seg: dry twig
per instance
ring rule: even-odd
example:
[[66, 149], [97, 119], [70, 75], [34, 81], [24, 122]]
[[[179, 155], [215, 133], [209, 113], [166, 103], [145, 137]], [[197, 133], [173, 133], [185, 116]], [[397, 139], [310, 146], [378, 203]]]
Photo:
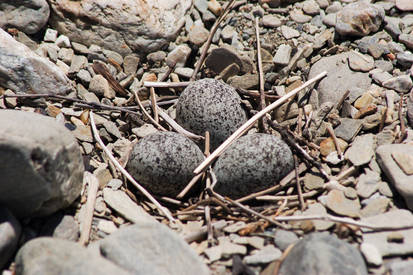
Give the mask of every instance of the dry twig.
[[89, 239], [92, 223], [97, 192], [98, 190], [99, 184], [98, 180], [95, 175], [94, 175], [89, 172], [84, 172], [84, 180], [88, 185], [88, 193], [87, 200], [85, 208], [86, 209], [85, 213], [84, 218], [81, 224], [81, 234], [78, 242], [82, 245], [86, 245], [89, 241]]

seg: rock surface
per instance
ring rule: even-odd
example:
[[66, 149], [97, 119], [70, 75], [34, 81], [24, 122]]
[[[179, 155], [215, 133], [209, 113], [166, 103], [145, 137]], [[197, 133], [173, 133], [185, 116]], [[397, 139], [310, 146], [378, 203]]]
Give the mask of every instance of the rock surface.
[[177, 122], [185, 128], [199, 135], [204, 135], [205, 131], [209, 131], [211, 139], [211, 146], [214, 150], [227, 138], [245, 122], [247, 118], [245, 113], [241, 106], [241, 100], [234, 88], [220, 81], [209, 79], [202, 79], [190, 84], [182, 93], [177, 103], [176, 112]]
[[[66, 35], [73, 41], [87, 45], [95, 44], [120, 53], [124, 55], [134, 52], [140, 54], [156, 51], [167, 45], [168, 42], [175, 38], [185, 22], [184, 17], [191, 4], [191, 0], [153, 1], [142, 1], [124, 0], [112, 2], [108, 2], [104, 0], [90, 0], [79, 2], [68, 0], [59, 1], [55, 0], [51, 0], [50, 3], [52, 11], [50, 21], [51, 25], [61, 33]], [[92, 29], [89, 25], [93, 25]]]
[[6, 29], [9, 28], [16, 28], [22, 31], [27, 34], [32, 34], [36, 33], [42, 29], [46, 24], [49, 18], [50, 12], [49, 6], [46, 0], [3, 0], [0, 4], [0, 28]]
[[328, 233], [311, 233], [298, 242], [292, 249], [283, 262], [278, 273], [281, 275], [287, 275], [291, 274], [298, 275], [304, 274], [308, 275], [325, 274], [361, 274], [368, 274], [367, 269], [363, 259], [360, 253], [356, 248]]
[[0, 269], [2, 270], [5, 266], [6, 263], [10, 260], [17, 248], [17, 247], [21, 232], [21, 228], [20, 224], [12, 214], [10, 211], [3, 207], [0, 207]]
[[125, 275], [130, 273], [117, 266], [113, 263], [109, 261], [76, 243], [65, 240], [44, 237], [35, 239], [25, 244], [18, 252], [16, 256], [16, 275], [21, 275], [42, 274], [46, 275], [61, 274], [99, 274], [114, 274]]
[[0, 115], [0, 122], [3, 130], [0, 134], [0, 174], [0, 202], [8, 207], [18, 218], [47, 215], [71, 204], [80, 194], [84, 167], [78, 144], [70, 132], [52, 118], [28, 112], [9, 110], [1, 110]]
[[189, 182], [193, 176], [193, 170], [197, 167], [204, 157], [202, 153], [195, 143], [182, 135], [172, 132], [160, 132], [145, 137], [138, 142], [134, 147], [129, 161], [127, 165], [127, 169], [135, 179], [152, 193], [172, 197], [176, 196]]
[[225, 151], [218, 159], [213, 169], [217, 177], [218, 181], [214, 190], [222, 195], [228, 196], [234, 199], [256, 192], [263, 190], [275, 184], [294, 168], [294, 161], [291, 151], [285, 142], [275, 136], [266, 134], [250, 134], [240, 138]]
[[135, 225], [122, 228], [100, 242], [100, 250], [102, 255], [106, 258], [132, 273], [133, 274], [167, 274], [186, 275], [198, 274], [200, 275], [209, 274], [207, 267], [190, 247], [177, 235], [165, 226], [159, 223], [140, 223]]
[[0, 82], [7, 88], [13, 89], [17, 93], [43, 93], [62, 94], [72, 90], [72, 88], [67, 77], [58, 67], [48, 60], [37, 55], [24, 45], [18, 42], [11, 36], [0, 28]]

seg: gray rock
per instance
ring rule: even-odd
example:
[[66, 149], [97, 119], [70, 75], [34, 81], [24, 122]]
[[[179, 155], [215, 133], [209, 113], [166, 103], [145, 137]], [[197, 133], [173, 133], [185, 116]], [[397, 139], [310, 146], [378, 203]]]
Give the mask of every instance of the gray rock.
[[376, 69], [372, 71], [371, 72], [371, 76], [373, 80], [377, 83], [381, 85], [383, 85], [383, 83], [391, 79], [392, 77], [392, 76], [389, 72], [380, 70], [381, 69]]
[[213, 149], [217, 148], [220, 144], [245, 122], [247, 118], [245, 113], [241, 106], [241, 100], [234, 88], [220, 81], [209, 79], [202, 79], [190, 84], [182, 93], [178, 101], [176, 109], [176, 116], [177, 122], [187, 129], [199, 135], [204, 135], [205, 131], [209, 131], [211, 139], [211, 145]]
[[337, 14], [335, 13], [330, 13], [325, 16], [324, 16], [322, 21], [323, 23], [324, 24], [329, 27], [335, 27], [337, 19], [335, 18], [337, 18]]
[[292, 28], [285, 25], [282, 25], [281, 28], [281, 32], [285, 39], [287, 39], [287, 40], [292, 38], [299, 37], [300, 35], [300, 33], [296, 30]]
[[391, 202], [390, 199], [386, 198], [387, 197], [380, 196], [380, 197], [373, 199], [369, 199], [366, 206], [360, 211], [360, 216], [363, 217], [368, 217], [377, 215], [386, 212]]
[[349, 142], [354, 139], [354, 138], [358, 133], [361, 129], [363, 122], [363, 120], [359, 119], [343, 118], [339, 120], [341, 122], [339, 126], [334, 129], [336, 136], [343, 139], [348, 142]]
[[303, 10], [297, 9], [292, 9], [294, 10], [290, 11], [290, 16], [293, 21], [300, 24], [306, 23], [311, 21], [312, 17], [308, 15], [306, 15], [301, 11]]
[[188, 34], [189, 41], [196, 46], [200, 47], [201, 46], [205, 43], [208, 37], [209, 33], [209, 31], [203, 26], [202, 26], [197, 25], [193, 26]]
[[350, 161], [356, 166], [360, 166], [365, 164], [370, 161], [374, 154], [376, 143], [376, 138], [374, 134], [364, 134], [366, 135], [357, 136], [354, 140], [350, 148], [346, 151], [345, 156]]
[[207, 57], [205, 61], [205, 65], [216, 73], [218, 74], [220, 73], [226, 68], [230, 65], [235, 63], [236, 64], [241, 68], [243, 64], [239, 56], [236, 52], [224, 47], [219, 48], [213, 49]]
[[55, 42], [57, 38], [58, 32], [56, 30], [48, 28], [45, 33], [43, 41], [44, 40], [46, 42]]
[[193, 2], [189, 0], [179, 0], [151, 2], [127, 0], [117, 1], [108, 5], [105, 0], [94, 0], [90, 1], [86, 4], [78, 4], [74, 5], [71, 0], [62, 0], [64, 1], [51, 0], [50, 4], [52, 12], [49, 22], [59, 33], [67, 35], [71, 40], [89, 46], [92, 44], [96, 44], [124, 55], [134, 52], [141, 54], [156, 51], [167, 45], [168, 41], [174, 40], [185, 23], [185, 15]]
[[69, 80], [63, 72], [54, 64], [45, 58], [40, 57], [29, 49], [29, 48], [13, 39], [8, 33], [1, 29], [0, 30], [0, 81], [4, 87], [9, 88], [18, 93], [45, 93], [62, 94], [72, 90]]
[[380, 27], [384, 19], [385, 13], [383, 8], [379, 6], [362, 1], [357, 1], [359, 2], [352, 3], [346, 6], [340, 11], [337, 14], [337, 19], [335, 27], [336, 31], [341, 35], [346, 36], [357, 36], [361, 37], [377, 31]]
[[283, 44], [279, 46], [275, 55], [273, 59], [273, 62], [277, 65], [287, 66], [290, 61], [290, 60], [292, 49], [290, 45], [286, 44]]
[[413, 175], [409, 175], [405, 173], [395, 160], [393, 156], [394, 153], [399, 153], [404, 154], [409, 156], [413, 156], [413, 146], [406, 144], [386, 144], [378, 147], [376, 151], [377, 162], [378, 162], [382, 170], [385, 174], [391, 183], [404, 199], [409, 209], [413, 211], [413, 187], [411, 183], [413, 180]]
[[282, 254], [281, 250], [277, 248], [272, 245], [268, 245], [259, 250], [257, 250], [257, 253], [247, 256], [243, 259], [244, 263], [253, 265], [260, 264], [266, 264], [274, 261], [280, 258]]
[[332, 102], [338, 102], [339, 100], [346, 91], [356, 87], [366, 90], [370, 87], [371, 79], [367, 73], [355, 72], [350, 69], [348, 62], [349, 52], [323, 58], [317, 62], [312, 66], [309, 74], [309, 78], [312, 78], [323, 71], [327, 71], [328, 75], [319, 82], [317, 87], [316, 87], [319, 92], [319, 104], [329, 101]]
[[270, 15], [264, 15], [262, 19], [262, 22], [263, 26], [270, 28], [276, 28], [282, 25], [282, 24], [281, 20], [277, 16], [269, 14]]
[[387, 72], [391, 72], [393, 70], [393, 66], [392, 62], [384, 60], [375, 60], [374, 63], [375, 67], [382, 70], [383, 71]]
[[194, 250], [185, 243], [182, 238], [162, 224], [158, 223], [141, 223], [122, 228], [100, 242], [100, 250], [102, 255], [133, 274], [167, 274], [186, 275], [198, 274], [200, 275], [209, 274], [207, 267], [196, 254]]
[[14, 253], [17, 247], [21, 232], [21, 227], [19, 223], [15, 217], [14, 217], [10, 211], [3, 207], [0, 207], [0, 269], [2, 270], [6, 267], [5, 264], [10, 260]]
[[84, 167], [79, 146], [73, 136], [67, 129], [52, 118], [37, 114], [20, 111], [8, 110], [1, 110], [0, 115], [0, 124], [4, 130], [0, 132], [0, 172], [0, 203], [7, 207], [18, 217], [27, 217], [48, 215], [71, 204], [80, 194]]
[[30, 241], [21, 248], [17, 254], [16, 259], [16, 275], [27, 275], [42, 274], [46, 275], [63, 274], [77, 274], [81, 275], [92, 274], [113, 274], [124, 275], [131, 274], [90, 250], [83, 247], [79, 244], [65, 240], [46, 237], [42, 237]]
[[161, 132], [144, 137], [135, 144], [127, 166], [127, 169], [135, 179], [152, 193], [172, 197], [176, 196], [184, 188], [193, 176], [193, 171], [204, 158], [203, 154], [194, 142], [179, 134], [172, 132]]
[[6, 29], [9, 28], [16, 28], [28, 34], [32, 34], [36, 33], [42, 29], [45, 25], [49, 19], [50, 11], [48, 4], [46, 0], [3, 0], [0, 4], [0, 28]]
[[294, 162], [291, 151], [287, 145], [280, 139], [272, 135], [266, 134], [251, 134], [240, 138], [221, 155], [214, 166], [214, 170], [218, 181], [214, 190], [221, 194], [235, 199], [256, 192], [263, 190], [273, 185], [281, 179], [294, 168]]
[[340, 240], [334, 236], [326, 232], [324, 233], [311, 233], [305, 237], [295, 245], [282, 263], [278, 275], [303, 275], [334, 274], [345, 275], [352, 274], [363, 275], [367, 275], [367, 268], [361, 254], [356, 248], [344, 241]]
[[[327, 211], [325, 207], [320, 203], [311, 203], [313, 204], [309, 204], [307, 209], [301, 214], [305, 215], [327, 215]], [[334, 222], [318, 220], [313, 220], [312, 222], [316, 230], [321, 231], [327, 230], [328, 229], [335, 225], [335, 223]]]
[[297, 236], [294, 232], [280, 229], [279, 229], [275, 231], [274, 236], [274, 244], [283, 251], [289, 247], [290, 245], [295, 243], [299, 240]]
[[413, 85], [410, 75], [400, 75], [402, 76], [398, 76], [385, 81], [382, 83], [383, 87], [390, 89], [392, 89], [398, 92], [404, 93], [409, 92]]
[[74, 55], [71, 61], [69, 72], [69, 74], [72, 74], [77, 73], [82, 69], [86, 68], [87, 64], [88, 66], [88, 61], [86, 57], [82, 55]]
[[399, 35], [399, 42], [400, 42], [405, 45], [408, 49], [413, 50], [413, 36], [412, 34], [408, 34], [402, 33], [403, 34]]
[[382, 265], [383, 261], [383, 259], [380, 253], [377, 248], [373, 245], [368, 243], [362, 243], [360, 246], [360, 250], [362, 253], [368, 264], [376, 266], [378, 266]]
[[365, 173], [361, 174], [358, 179], [357, 186], [356, 184], [357, 193], [360, 197], [364, 198], [368, 198], [369, 197], [378, 190], [379, 186], [380, 176], [380, 174], [369, 169], [365, 169]]
[[353, 51], [349, 54], [349, 66], [352, 70], [357, 71], [367, 72], [374, 68], [374, 59], [369, 55], [363, 55], [357, 52]]
[[123, 65], [124, 71], [126, 74], [131, 75], [129, 74], [133, 75], [135, 74], [139, 65], [140, 59], [139, 57], [133, 54], [131, 54], [126, 56], [125, 56]]
[[320, 13], [320, 7], [318, 3], [314, 0], [307, 0], [303, 2], [303, 9], [304, 13], [311, 15], [316, 15]]
[[184, 67], [188, 58], [191, 53], [191, 48], [187, 45], [185, 43], [174, 48], [168, 55], [166, 59], [166, 63], [170, 68], [174, 65], [177, 67]]
[[413, 11], [413, 3], [411, 1], [407, 0], [396, 0], [395, 3], [396, 6], [399, 10], [404, 11]]
[[259, 83], [259, 78], [258, 74], [253, 74], [250, 73], [239, 76], [235, 76], [229, 79], [229, 84], [236, 88], [247, 89], [253, 89], [258, 87]]
[[57, 213], [48, 218], [46, 222], [43, 226], [41, 230], [41, 236], [50, 236], [56, 238], [63, 239], [75, 242], [78, 240], [80, 231], [79, 228], [79, 224], [75, 220], [73, 216], [68, 215], [64, 215], [60, 213]]
[[395, 262], [391, 263], [389, 267], [390, 274], [393, 275], [410, 275], [410, 274], [413, 269], [413, 260], [403, 260], [405, 261]]
[[352, 217], [358, 217], [360, 212], [361, 206], [358, 199], [350, 200], [352, 199], [347, 199], [344, 195], [343, 191], [334, 189], [329, 192], [326, 199], [326, 207], [335, 213], [340, 215]]
[[413, 54], [409, 52], [399, 52], [401, 53], [397, 53], [396, 58], [397, 56], [397, 62], [404, 67], [410, 68], [413, 64]]

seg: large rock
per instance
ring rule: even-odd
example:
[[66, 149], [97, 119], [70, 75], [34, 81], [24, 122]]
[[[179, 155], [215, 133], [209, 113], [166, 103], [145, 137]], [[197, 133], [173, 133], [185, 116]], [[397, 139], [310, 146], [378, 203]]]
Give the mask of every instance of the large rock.
[[11, 110], [1, 110], [0, 115], [0, 123], [1, 127], [0, 136], [0, 204], [6, 205], [18, 218], [47, 215], [69, 205], [80, 195], [84, 166], [79, 146], [70, 131], [52, 118], [33, 113]]
[[211, 139], [211, 145], [213, 149], [217, 147], [246, 121], [247, 117], [241, 106], [241, 99], [234, 88], [220, 81], [212, 79], [202, 79], [190, 84], [183, 92], [178, 100], [176, 112], [177, 122], [187, 129], [199, 135], [204, 135], [205, 131], [209, 131]]
[[391, 183], [404, 199], [409, 209], [413, 211], [413, 174], [411, 173], [413, 166], [413, 146], [406, 144], [387, 144], [378, 147], [376, 151], [377, 162], [378, 162], [382, 170], [385, 174]]
[[48, 5], [46, 0], [2, 0], [0, 4], [0, 28], [6, 29], [9, 28], [16, 28], [28, 34], [32, 34], [36, 33], [42, 29], [48, 21], [50, 13], [49, 5]]
[[3, 207], [0, 207], [0, 270], [2, 270], [13, 255], [17, 247], [21, 231], [21, 227], [19, 223], [16, 219], [10, 212], [10, 211]]
[[11, 89], [18, 93], [40, 93], [63, 94], [71, 90], [72, 89], [69, 80], [63, 72], [54, 64], [45, 58], [40, 57], [23, 44], [16, 41], [6, 32], [0, 28], [0, 85]]
[[127, 166], [127, 169], [135, 179], [152, 193], [172, 197], [177, 196], [188, 183], [194, 175], [193, 171], [204, 158], [204, 156], [196, 144], [187, 138], [177, 133], [171, 132], [159, 132], [145, 137], [135, 144]]
[[371, 84], [371, 79], [367, 73], [357, 72], [352, 71], [349, 67], [348, 62], [349, 52], [323, 58], [314, 64], [311, 69], [309, 74], [309, 78], [312, 78], [323, 71], [327, 71], [328, 75], [319, 82], [317, 86], [317, 89], [319, 93], [318, 100], [319, 98], [319, 105], [325, 102], [338, 102], [342, 96], [346, 91], [356, 87], [367, 91]]
[[184, 275], [204, 275], [209, 274], [207, 267], [196, 254], [194, 250], [185, 243], [183, 239], [164, 225], [152, 222], [147, 223], [143, 222], [138, 224], [122, 228], [100, 242], [100, 250], [102, 255], [111, 261], [134, 274], [139, 275], [153, 275], [157, 274]]
[[368, 274], [366, 265], [360, 252], [353, 246], [341, 240], [327, 232], [322, 233], [313, 233], [308, 235], [298, 242], [292, 249], [283, 262], [278, 273], [280, 275], [308, 275], [329, 274], [346, 275], [350, 274], [359, 275], [366, 275]]
[[267, 134], [251, 134], [240, 138], [219, 157], [214, 167], [214, 171], [218, 181], [214, 190], [221, 194], [235, 199], [256, 192], [263, 190], [275, 184], [294, 168], [294, 162], [292, 152], [285, 142], [277, 137]]
[[68, 274], [87, 275], [91, 274], [114, 275], [125, 275], [129, 273], [116, 265], [100, 256], [92, 250], [89, 250], [74, 242], [60, 239], [56, 239], [48, 237], [42, 237], [30, 241], [23, 246], [18, 252], [15, 259], [16, 265], [15, 275], [33, 275], [40, 274], [47, 275]]
[[192, 4], [192, 0], [175, 0], [167, 1], [159, 0], [147, 1], [125, 0], [114, 1], [98, 0], [72, 1], [73, 0], [49, 0], [52, 10], [50, 24], [61, 33], [66, 35], [73, 41], [87, 45], [96, 44], [124, 55], [133, 52], [140, 54], [156, 51], [167, 45], [168, 41], [174, 40], [185, 22], [185, 14]]
[[341, 35], [346, 36], [356, 36], [360, 37], [365, 36], [371, 33], [378, 31], [384, 19], [385, 15], [384, 9], [381, 6], [372, 4], [365, 1], [357, 1], [359, 2], [352, 3], [343, 8], [342, 10], [337, 13], [335, 28], [337, 32]]

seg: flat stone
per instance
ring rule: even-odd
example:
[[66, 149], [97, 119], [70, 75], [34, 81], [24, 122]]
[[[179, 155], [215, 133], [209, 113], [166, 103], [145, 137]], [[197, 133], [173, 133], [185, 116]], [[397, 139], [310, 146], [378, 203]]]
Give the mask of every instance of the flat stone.
[[103, 197], [105, 202], [113, 209], [125, 218], [130, 221], [135, 223], [148, 222], [156, 222], [156, 220], [146, 212], [142, 207], [138, 205], [128, 196], [122, 191], [118, 190], [114, 190], [111, 188], [103, 188]]
[[374, 97], [368, 92], [366, 92], [354, 102], [354, 107], [360, 110], [366, 107], [367, 107], [373, 103], [374, 99]]
[[184, 44], [180, 45], [179, 45], [172, 50], [172, 51], [168, 53], [166, 60], [166, 64], [170, 67], [174, 65], [177, 67], [184, 67], [188, 58], [191, 53], [191, 49], [188, 45]]
[[405, 45], [408, 49], [413, 50], [413, 35], [411, 34], [407, 34], [403, 33], [399, 35], [399, 41]]
[[365, 134], [367, 135], [358, 136], [355, 138], [349, 149], [345, 152], [345, 157], [349, 160], [356, 166], [360, 166], [365, 164], [369, 162], [373, 156], [376, 144], [376, 139], [375, 135], [371, 134]]
[[77, 73], [82, 69], [87, 67], [88, 63], [88, 61], [86, 57], [82, 55], [74, 55], [71, 61], [69, 72], [69, 74]]
[[335, 13], [330, 13], [325, 16], [324, 16], [322, 20], [323, 24], [324, 24], [329, 27], [335, 27], [337, 20], [337, 14]]
[[405, 260], [403, 261], [390, 263], [389, 270], [392, 275], [408, 275], [410, 274], [413, 267], [413, 260]]
[[346, 36], [357, 36], [361, 37], [377, 31], [380, 27], [384, 19], [385, 13], [383, 8], [379, 6], [362, 1], [349, 4], [337, 13], [337, 21], [335, 27], [336, 31], [341, 35]]
[[353, 200], [347, 199], [344, 195], [343, 191], [337, 190], [332, 190], [328, 193], [326, 201], [326, 207], [335, 213], [340, 215], [352, 217], [359, 217], [359, 214], [361, 206], [358, 199]]
[[368, 264], [375, 266], [379, 266], [382, 265], [383, 261], [383, 259], [380, 253], [377, 248], [373, 245], [368, 243], [362, 243], [360, 246], [360, 250], [366, 260]]
[[218, 74], [220, 73], [226, 68], [232, 64], [236, 64], [241, 68], [243, 65], [242, 61], [240, 57], [236, 52], [225, 47], [221, 47], [212, 50], [207, 57], [205, 61], [205, 65], [216, 73]]
[[353, 274], [366, 275], [368, 274], [366, 265], [361, 254], [356, 248], [345, 241], [339, 239], [333, 235], [327, 232], [321, 233], [312, 233], [306, 236], [295, 245], [287, 255], [280, 267], [278, 275], [302, 275], [331, 274], [337, 274], [342, 275]]
[[348, 142], [350, 142], [358, 133], [361, 129], [363, 122], [363, 120], [359, 119], [344, 118], [340, 119], [341, 124], [337, 127], [334, 129], [336, 136], [343, 139]]
[[72, 90], [69, 80], [65, 74], [54, 64], [45, 58], [40, 57], [24, 45], [18, 42], [4, 30], [0, 29], [0, 81], [4, 87], [12, 90], [17, 93], [41, 93], [64, 94]]
[[18, 252], [15, 259], [16, 265], [16, 274], [28, 275], [41, 274], [47, 275], [60, 274], [77, 274], [81, 275], [92, 274], [115, 274], [122, 275], [131, 274], [110, 261], [106, 260], [97, 253], [83, 247], [79, 244], [71, 241], [46, 237], [41, 238], [36, 238], [26, 243]]
[[378, 186], [380, 179], [380, 174], [369, 169], [365, 169], [365, 173], [361, 174], [358, 178], [356, 187], [358, 195], [363, 198], [367, 198], [369, 197], [378, 190]]
[[5, 0], [1, 2], [0, 11], [0, 28], [4, 29], [9, 28], [16, 28], [28, 34], [34, 34], [40, 31], [46, 24], [49, 18], [50, 12], [49, 6], [46, 0], [42, 0], [26, 1], [18, 0]]
[[412, 175], [413, 173], [413, 156], [411, 155], [400, 152], [396, 152], [392, 153], [392, 155], [393, 158], [406, 175]]
[[219, 241], [219, 247], [221, 248], [222, 256], [226, 258], [231, 257], [231, 256], [236, 254], [245, 255], [247, 254], [247, 248], [243, 245], [236, 244], [226, 239], [223, 239]]
[[21, 226], [17, 219], [14, 217], [10, 211], [3, 207], [0, 207], [0, 237], [1, 235], [0, 242], [0, 269], [5, 269], [7, 264], [13, 255], [17, 248], [21, 232]]
[[134, 128], [131, 130], [133, 134], [135, 134], [137, 137], [142, 138], [144, 137], [155, 133], [159, 131], [151, 124], [144, 124], [143, 126], [136, 128]]
[[[87, 5], [73, 4], [71, 0], [58, 1], [54, 0], [50, 2], [50, 6], [53, 12], [49, 22], [59, 33], [66, 35], [73, 41], [89, 46], [92, 44], [100, 45], [109, 50], [115, 51], [123, 55], [126, 55], [133, 52], [143, 54], [156, 51], [160, 49], [176, 38], [185, 23], [185, 15], [193, 2], [189, 0], [175, 0], [164, 2], [137, 2], [133, 0], [127, 0], [117, 1], [109, 5], [103, 0], [96, 0], [90, 1]], [[101, 13], [103, 6], [106, 12]]]
[[214, 246], [212, 247], [206, 248], [204, 252], [205, 254], [208, 258], [210, 262], [214, 262], [220, 259], [221, 259], [222, 255], [222, 248], [219, 246]]
[[371, 75], [373, 80], [377, 83], [381, 85], [385, 82], [391, 79], [392, 79], [392, 75], [389, 72], [378, 69], [379, 70], [375, 70], [371, 71], [372, 75]]
[[409, 92], [412, 87], [413, 87], [413, 83], [411, 78], [410, 75], [402, 75], [387, 80], [382, 83], [383, 87], [390, 89], [392, 89], [398, 92], [405, 93]]
[[96, 94], [99, 97], [103, 97], [111, 99], [115, 98], [115, 92], [110, 86], [108, 82], [102, 75], [98, 74], [96, 74], [91, 80], [89, 86], [89, 91]]
[[367, 72], [374, 68], [374, 58], [369, 55], [364, 55], [354, 51], [351, 51], [351, 52], [348, 58], [349, 58], [349, 65], [352, 70], [357, 71]]
[[47, 28], [44, 36], [43, 41], [48, 42], [55, 42], [57, 38], [58, 34], [58, 32], [56, 30], [49, 28], [48, 29]]
[[291, 46], [287, 44], [281, 44], [278, 48], [276, 53], [274, 56], [273, 60], [274, 64], [278, 65], [285, 66], [289, 64], [292, 50]]
[[[336, 146], [334, 141], [333, 138], [329, 137], [325, 139], [320, 143], [320, 151], [321, 155], [326, 157], [327, 156], [331, 153], [335, 151], [336, 151]], [[348, 146], [348, 143], [342, 139], [341, 138], [337, 138], [339, 147], [342, 153], [343, 152], [344, 152]]]
[[[307, 209], [301, 214], [305, 215], [327, 215], [327, 209], [320, 203], [311, 203], [313, 204], [309, 204]], [[318, 220], [313, 220], [312, 222], [316, 231], [323, 231], [328, 229], [332, 227], [335, 223], [334, 222]]]
[[78, 240], [80, 232], [79, 225], [77, 221], [75, 221], [74, 217], [69, 215], [64, 215], [61, 213], [57, 213], [48, 218], [48, 219], [41, 229], [41, 236], [48, 236], [56, 238], [63, 239], [75, 242]]
[[400, 194], [404, 199], [409, 209], [413, 210], [413, 187], [411, 183], [413, 180], [413, 175], [408, 175], [404, 173], [404, 172], [397, 163], [392, 156], [392, 154], [399, 153], [410, 155], [413, 155], [413, 146], [406, 144], [389, 144], [387, 145], [383, 145], [377, 148], [376, 153], [377, 161], [390, 182]]
[[268, 28], [276, 28], [282, 25], [282, 23], [278, 16], [270, 14], [268, 15], [264, 15], [261, 22], [262, 22], [262, 25]]
[[325, 102], [338, 102], [344, 93], [348, 90], [354, 89], [356, 87], [364, 90], [368, 90], [371, 84], [371, 79], [367, 73], [359, 72], [355, 72], [349, 68], [348, 58], [351, 53], [347, 52], [327, 57], [324, 57], [315, 63], [311, 68], [309, 74], [309, 78], [312, 78], [324, 71], [329, 72], [328, 75], [321, 80], [316, 87], [319, 93], [318, 97], [319, 101], [319, 106]]
[[309, 15], [316, 15], [320, 13], [320, 7], [318, 3], [314, 0], [307, 0], [303, 2], [303, 9], [304, 13], [308, 14]]
[[398, 9], [404, 11], [413, 11], [413, 3], [411, 1], [407, 0], [395, 0], [395, 4]]
[[306, 23], [311, 21], [312, 17], [308, 15], [305, 15], [302, 10], [298, 9], [294, 9], [290, 12], [290, 16], [293, 21], [300, 24]]
[[189, 41], [193, 44], [197, 46], [202, 46], [207, 39], [209, 34], [208, 30], [204, 27], [202, 26], [194, 25], [191, 29], [188, 35], [189, 39]]
[[284, 37], [284, 38], [288, 40], [288, 39], [295, 38], [300, 36], [300, 33], [296, 30], [290, 27], [283, 25], [281, 27], [281, 32]]
[[229, 84], [234, 87], [236, 88], [247, 89], [253, 89], [258, 87], [259, 81], [259, 76], [256, 74], [252, 74], [248, 73], [240, 76], [235, 76], [229, 79]]
[[290, 245], [295, 243], [299, 240], [297, 236], [294, 232], [280, 229], [277, 229], [274, 234], [274, 243], [277, 247], [283, 251], [289, 247]]
[[[364, 231], [363, 236], [363, 243], [371, 244], [377, 247], [382, 257], [400, 255], [408, 255], [413, 253], [413, 229], [398, 230], [377, 232], [372, 232], [367, 229], [361, 229]], [[408, 227], [413, 225], [413, 215], [410, 210], [400, 209], [396, 209], [385, 213], [364, 218], [361, 218], [361, 222], [371, 224], [375, 226], [388, 226], [390, 225], [396, 227]], [[395, 233], [401, 234], [403, 237], [403, 242], [389, 242], [388, 236]]]
[[210, 274], [206, 266], [196, 254], [194, 250], [178, 235], [163, 224], [151, 222], [140, 222], [135, 225], [123, 227], [104, 239], [99, 243], [99, 247], [102, 254], [106, 258], [133, 274], [168, 274], [185, 275], [200, 274], [198, 275]]
[[303, 179], [303, 183], [306, 189], [309, 190], [316, 190], [322, 188], [324, 184], [324, 179], [321, 177], [312, 173], [306, 173]]
[[243, 262], [246, 264], [256, 265], [257, 264], [266, 264], [276, 260], [280, 258], [282, 254], [281, 250], [277, 248], [272, 245], [268, 245], [263, 248], [259, 250], [257, 250], [257, 253], [244, 257]]
[[386, 212], [391, 202], [389, 198], [383, 197], [379, 197], [375, 199], [369, 199], [369, 201], [365, 207], [360, 211], [360, 216], [363, 217], [368, 217], [373, 216], [384, 213]]
[[228, 226], [226, 226], [223, 230], [224, 232], [231, 233], [235, 233], [242, 229], [246, 227], [246, 226], [245, 222], [240, 221], [238, 222], [237, 222]]
[[73, 49], [69, 48], [60, 48], [59, 52], [58, 53], [58, 58], [68, 65], [70, 65], [74, 56], [74, 52]]

